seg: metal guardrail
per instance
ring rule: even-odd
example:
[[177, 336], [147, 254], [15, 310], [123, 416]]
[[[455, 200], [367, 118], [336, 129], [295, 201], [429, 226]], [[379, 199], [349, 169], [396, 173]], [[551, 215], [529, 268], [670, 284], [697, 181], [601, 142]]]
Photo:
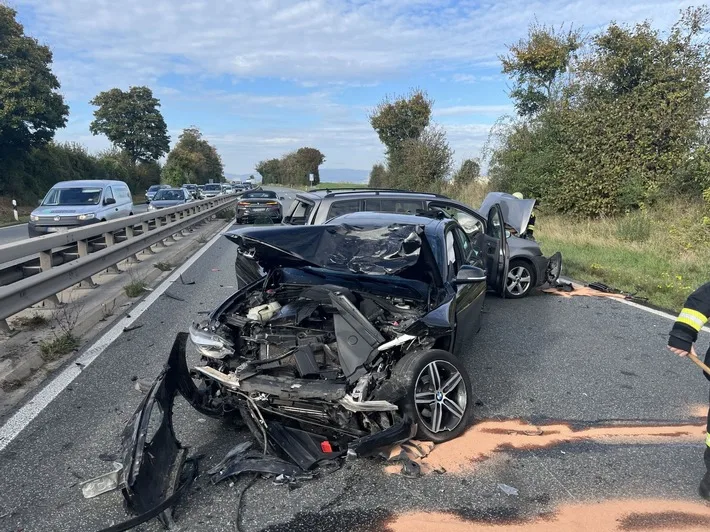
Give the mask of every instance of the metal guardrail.
[[[0, 287], [0, 328], [7, 328], [6, 318], [43, 300], [55, 298], [57, 293], [83, 281], [100, 272], [132, 257], [137, 253], [174, 235], [236, 203], [241, 194], [222, 195], [178, 206], [149, 212], [69, 230], [65, 232], [28, 239], [0, 246], [0, 263], [8, 263], [39, 254], [40, 273]], [[75, 245], [78, 258], [57, 266], [52, 266], [52, 250]], [[104, 238], [103, 248], [92, 252], [90, 242], [100, 237]], [[118, 233], [124, 241], [119, 242], [116, 237]]]

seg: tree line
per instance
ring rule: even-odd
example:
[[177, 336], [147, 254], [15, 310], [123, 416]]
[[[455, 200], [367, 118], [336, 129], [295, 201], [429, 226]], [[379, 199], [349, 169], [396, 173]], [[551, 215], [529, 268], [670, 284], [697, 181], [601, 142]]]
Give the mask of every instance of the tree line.
[[[291, 186], [317, 185], [320, 183], [319, 166], [325, 161], [325, 157], [317, 148], [304, 147], [284, 155], [280, 158], [273, 158], [259, 162], [256, 167], [257, 172], [262, 176], [262, 184], [277, 184]], [[308, 179], [311, 174], [313, 175], [313, 183]]]
[[[161, 181], [175, 185], [187, 182], [198, 183], [224, 180], [222, 160], [216, 150], [194, 126], [184, 130], [172, 151], [165, 121], [160, 110], [160, 103], [149, 87], [131, 87], [126, 91], [116, 88], [99, 93], [90, 103], [97, 108], [89, 130], [95, 135], [104, 134], [114, 147], [94, 155], [77, 143], [57, 143], [53, 141], [55, 131], [66, 125], [69, 109], [59, 91], [61, 85], [51, 69], [52, 51], [24, 32], [23, 26], [16, 21], [16, 10], [0, 4], [0, 195], [14, 197], [27, 203], [32, 203], [58, 181], [78, 179], [115, 179], [125, 181], [134, 193]], [[167, 154], [166, 164], [162, 167], [159, 160]]]
[[[489, 165], [489, 187], [506, 192], [519, 191], [544, 203], [551, 210], [585, 216], [609, 215], [646, 207], [671, 197], [705, 198], [710, 206], [710, 135], [707, 129], [710, 87], [710, 51], [706, 30], [709, 17], [708, 7], [683, 10], [677, 23], [666, 34], [654, 29], [649, 21], [629, 27], [613, 23], [597, 34], [584, 38], [580, 29], [532, 24], [526, 37], [508, 48], [508, 53], [501, 57], [502, 71], [512, 79], [511, 96], [518, 116], [501, 118], [492, 129], [484, 151]], [[479, 179], [479, 160], [465, 160], [459, 168], [452, 172], [452, 153], [443, 130], [430, 122], [433, 102], [424, 91], [416, 90], [407, 95], [384, 99], [370, 114], [370, 123], [386, 149], [384, 162], [373, 165], [369, 180], [370, 187], [389, 187], [436, 192], [446, 185], [468, 183]]]
[[710, 197], [710, 149], [707, 122], [710, 87], [709, 45], [706, 32], [708, 8], [687, 9], [668, 32], [662, 34], [647, 22], [628, 27], [612, 23], [601, 32], [585, 39], [580, 30], [569, 27], [554, 28], [536, 24], [530, 27], [528, 35], [512, 46], [502, 58], [503, 72], [511, 77], [514, 86], [510, 95], [515, 103], [517, 117], [500, 122], [494, 129], [491, 137], [490, 178], [493, 186], [509, 191], [518, 190], [529, 196], [537, 197], [554, 210], [586, 216], [614, 214], [648, 206], [672, 197], [700, 198], [703, 192]]

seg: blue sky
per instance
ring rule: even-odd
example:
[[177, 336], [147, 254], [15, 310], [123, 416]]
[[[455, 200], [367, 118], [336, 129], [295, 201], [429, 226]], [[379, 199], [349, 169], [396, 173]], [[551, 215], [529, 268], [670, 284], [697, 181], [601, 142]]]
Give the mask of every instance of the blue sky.
[[368, 169], [383, 158], [383, 149], [366, 116], [385, 95], [406, 93], [412, 87], [424, 88], [435, 101], [433, 120], [445, 128], [457, 161], [479, 155], [494, 121], [513, 110], [497, 56], [526, 33], [528, 25], [535, 20], [547, 24], [572, 23], [590, 34], [612, 21], [631, 24], [649, 18], [657, 28], [666, 29], [678, 18], [679, 10], [692, 2], [639, 0], [613, 1], [423, 0], [9, 0], [25, 30], [54, 51], [54, 67], [71, 110], [67, 127], [57, 132], [57, 139], [78, 141], [94, 152], [109, 146], [108, 139], [88, 133], [93, 109], [87, 102], [101, 90], [148, 84], [159, 98], [173, 143], [182, 129], [195, 124], [218, 149], [229, 173], [250, 173], [257, 162], [305, 146], [318, 147], [326, 156], [325, 168]]

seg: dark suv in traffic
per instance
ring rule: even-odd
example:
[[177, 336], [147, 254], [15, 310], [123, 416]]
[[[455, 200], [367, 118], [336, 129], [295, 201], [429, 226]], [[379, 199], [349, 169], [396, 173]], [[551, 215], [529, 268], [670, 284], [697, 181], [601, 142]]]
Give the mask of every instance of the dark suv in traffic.
[[516, 236], [525, 235], [535, 202], [531, 199], [520, 200], [511, 195], [497, 192], [490, 193], [484, 200], [479, 210], [442, 195], [389, 189], [364, 189], [330, 190], [325, 189], [298, 193], [290, 208], [283, 218], [283, 223], [294, 225], [321, 225], [336, 217], [353, 212], [383, 212], [403, 214], [435, 215], [440, 214], [458, 221], [475, 247], [482, 245], [480, 235], [485, 235], [488, 215], [493, 204], [500, 205], [508, 233], [509, 261], [504, 297], [519, 298], [527, 296], [533, 288], [548, 282], [553, 283], [559, 276], [561, 268], [561, 257], [558, 252], [550, 258], [544, 257], [539, 244], [535, 240]]

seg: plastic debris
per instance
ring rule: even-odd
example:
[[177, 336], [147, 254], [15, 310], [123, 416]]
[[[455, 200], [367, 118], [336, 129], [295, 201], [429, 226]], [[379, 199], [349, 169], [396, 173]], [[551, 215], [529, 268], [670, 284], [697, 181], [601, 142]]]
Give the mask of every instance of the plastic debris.
[[519, 490], [514, 487], [507, 485], [508, 484], [499, 483], [497, 486], [499, 490], [500, 490], [509, 496], [518, 496], [519, 494]]

